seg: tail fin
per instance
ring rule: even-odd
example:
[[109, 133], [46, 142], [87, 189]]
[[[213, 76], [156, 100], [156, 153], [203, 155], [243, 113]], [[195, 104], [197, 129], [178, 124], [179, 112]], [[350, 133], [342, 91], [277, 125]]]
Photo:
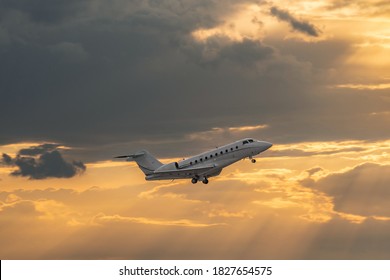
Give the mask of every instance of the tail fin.
[[163, 165], [162, 163], [153, 156], [147, 151], [145, 149], [134, 154], [114, 157], [117, 158], [127, 158], [127, 161], [135, 161], [138, 165], [145, 175], [150, 175], [158, 168]]

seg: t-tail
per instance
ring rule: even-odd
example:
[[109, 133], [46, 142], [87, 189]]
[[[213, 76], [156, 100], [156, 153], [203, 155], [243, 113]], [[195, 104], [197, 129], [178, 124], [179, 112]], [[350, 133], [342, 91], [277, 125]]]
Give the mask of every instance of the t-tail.
[[130, 155], [128, 155], [118, 156], [114, 158], [127, 158], [127, 161], [135, 161], [138, 165], [145, 175], [151, 175], [158, 168], [163, 165], [162, 163], [153, 156], [147, 151], [143, 150]]

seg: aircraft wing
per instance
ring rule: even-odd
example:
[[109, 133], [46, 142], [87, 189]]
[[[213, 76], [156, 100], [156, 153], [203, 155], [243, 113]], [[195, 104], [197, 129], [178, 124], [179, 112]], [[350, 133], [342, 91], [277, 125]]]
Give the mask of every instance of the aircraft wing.
[[213, 169], [217, 168], [217, 165], [213, 164], [212, 165], [208, 165], [199, 167], [191, 168], [180, 169], [168, 170], [158, 171], [154, 173], [161, 174], [167, 173], [182, 174], [191, 173], [201, 174], [206, 173], [212, 170]]

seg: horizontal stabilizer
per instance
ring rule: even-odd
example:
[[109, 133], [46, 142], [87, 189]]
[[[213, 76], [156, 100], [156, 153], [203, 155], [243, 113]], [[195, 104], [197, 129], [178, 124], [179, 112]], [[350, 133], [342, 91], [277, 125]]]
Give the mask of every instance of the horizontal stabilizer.
[[132, 156], [130, 155], [123, 155], [121, 156], [117, 156], [113, 158], [127, 158]]
[[145, 153], [144, 151], [140, 151], [142, 152], [138, 152], [134, 154], [128, 155], [124, 155], [113, 157], [116, 158], [126, 158], [133, 159], [139, 157], [146, 154]]

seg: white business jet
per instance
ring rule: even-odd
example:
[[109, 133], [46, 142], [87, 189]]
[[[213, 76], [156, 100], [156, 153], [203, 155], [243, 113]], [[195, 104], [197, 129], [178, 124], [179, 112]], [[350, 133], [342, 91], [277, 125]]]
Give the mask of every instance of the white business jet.
[[177, 162], [163, 164], [149, 153], [148, 151], [144, 150], [129, 155], [118, 156], [114, 158], [127, 158], [127, 161], [135, 161], [146, 176], [145, 177], [146, 180], [187, 179], [185, 178], [190, 178], [192, 183], [194, 184], [201, 180], [204, 184], [208, 184], [208, 178], [210, 177], [219, 175], [223, 168], [245, 158], [250, 158], [253, 164], [257, 161], [252, 157], [270, 148], [272, 144], [265, 141], [261, 141], [249, 138], [244, 139], [240, 140], [214, 149]]

